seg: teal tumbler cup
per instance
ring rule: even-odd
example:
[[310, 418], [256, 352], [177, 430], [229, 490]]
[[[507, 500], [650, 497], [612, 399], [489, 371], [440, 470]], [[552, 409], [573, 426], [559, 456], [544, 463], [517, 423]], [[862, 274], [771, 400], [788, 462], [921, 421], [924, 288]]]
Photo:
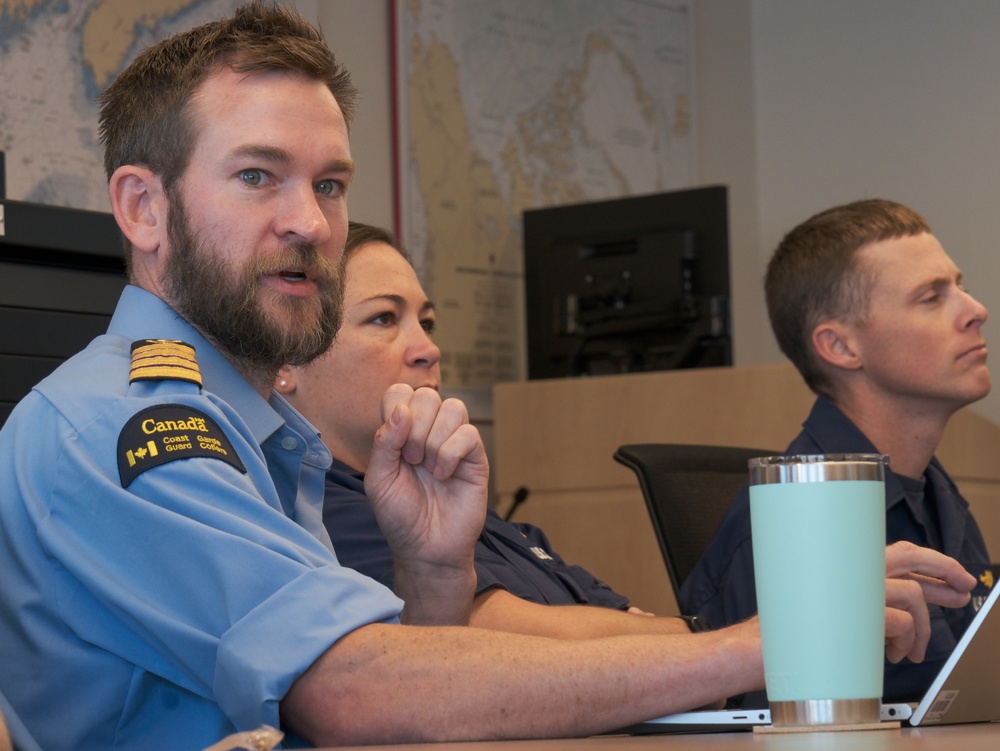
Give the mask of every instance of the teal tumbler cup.
[[885, 509], [884, 470], [889, 458], [879, 454], [758, 457], [749, 461], [751, 526], [757, 597], [767, 692], [774, 726], [850, 725], [879, 722], [883, 681], [885, 612]]

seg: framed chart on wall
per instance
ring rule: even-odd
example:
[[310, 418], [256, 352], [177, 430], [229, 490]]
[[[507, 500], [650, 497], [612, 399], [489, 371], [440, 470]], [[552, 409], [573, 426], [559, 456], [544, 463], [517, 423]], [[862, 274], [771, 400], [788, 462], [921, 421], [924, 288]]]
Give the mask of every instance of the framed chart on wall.
[[524, 307], [521, 216], [526, 209], [657, 192], [691, 185], [694, 180], [692, 33], [689, 0], [553, 0], [543, 3], [521, 0], [498, 3], [439, 0], [417, 3], [394, 0], [392, 8], [396, 134], [397, 232], [414, 257], [421, 278], [437, 306], [444, 386], [487, 389], [497, 382], [524, 378]]

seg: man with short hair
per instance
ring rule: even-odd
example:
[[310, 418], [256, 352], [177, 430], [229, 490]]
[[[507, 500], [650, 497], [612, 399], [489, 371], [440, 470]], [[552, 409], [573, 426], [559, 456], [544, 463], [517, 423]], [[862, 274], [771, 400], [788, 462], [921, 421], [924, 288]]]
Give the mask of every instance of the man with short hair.
[[[982, 328], [988, 311], [965, 290], [962, 274], [932, 234], [925, 219], [904, 205], [884, 200], [864, 200], [823, 211], [787, 233], [769, 263], [764, 287], [772, 327], [780, 346], [818, 397], [803, 429], [787, 449], [786, 454], [883, 453], [891, 457], [886, 476], [887, 543], [903, 540], [938, 550], [958, 560], [979, 582], [971, 604], [959, 610], [931, 606], [933, 632], [925, 660], [917, 666], [908, 661], [886, 665], [884, 701], [909, 701], [920, 697], [945, 661], [992, 584], [990, 561], [982, 535], [964, 499], [934, 455], [950, 417], [959, 409], [988, 395], [991, 383]], [[711, 545], [682, 588], [679, 601], [685, 612], [698, 613], [716, 626], [738, 622], [756, 612], [748, 490], [745, 486], [725, 517]]]

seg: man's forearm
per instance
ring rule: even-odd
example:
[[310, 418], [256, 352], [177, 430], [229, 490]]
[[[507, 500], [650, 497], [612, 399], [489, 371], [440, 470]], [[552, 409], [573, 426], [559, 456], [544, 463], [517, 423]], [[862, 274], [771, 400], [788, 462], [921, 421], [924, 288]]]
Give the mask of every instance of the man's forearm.
[[556, 640], [471, 628], [416, 628], [378, 624], [363, 627], [341, 639], [298, 679], [282, 702], [282, 721], [317, 746], [521, 738], [567, 737], [612, 731], [650, 718], [707, 705], [725, 697], [764, 687], [759, 635], [755, 621], [711, 633], [691, 635], [638, 636], [585, 640]]
[[473, 602], [470, 624], [479, 628], [564, 639], [590, 639], [610, 636], [650, 634], [678, 634], [691, 633], [688, 625], [678, 618], [653, 617], [600, 607], [580, 605], [554, 606], [529, 602], [500, 589], [492, 589], [477, 595]]

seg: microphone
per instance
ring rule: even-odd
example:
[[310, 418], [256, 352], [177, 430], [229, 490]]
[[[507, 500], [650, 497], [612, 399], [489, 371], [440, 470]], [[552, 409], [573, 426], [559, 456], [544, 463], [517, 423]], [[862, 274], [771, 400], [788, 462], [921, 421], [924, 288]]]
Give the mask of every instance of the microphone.
[[527, 498], [529, 494], [529, 490], [526, 487], [522, 486], [515, 490], [513, 502], [511, 506], [504, 517], [504, 521], [510, 521], [515, 511]]

